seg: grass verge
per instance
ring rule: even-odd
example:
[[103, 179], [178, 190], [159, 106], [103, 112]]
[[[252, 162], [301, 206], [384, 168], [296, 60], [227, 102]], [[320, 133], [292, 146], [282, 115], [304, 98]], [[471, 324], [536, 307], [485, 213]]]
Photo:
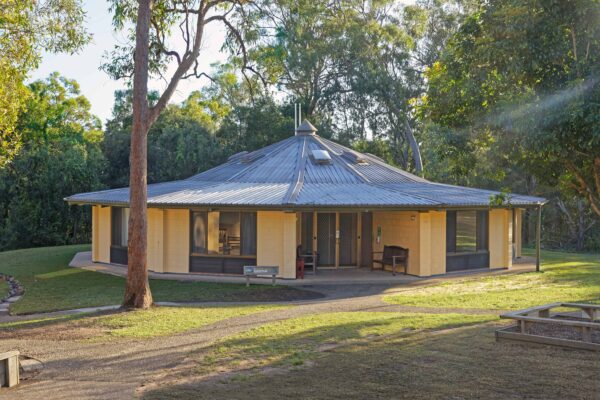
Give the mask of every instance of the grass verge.
[[256, 313], [286, 308], [286, 306], [262, 305], [258, 306], [236, 306], [184, 307], [155, 307], [147, 310], [107, 312], [100, 314], [83, 314], [67, 315], [4, 323], [0, 324], [0, 331], [7, 336], [15, 336], [24, 337], [28, 336], [61, 339], [89, 339], [102, 341], [121, 338], [138, 339], [172, 335], [203, 327], [229, 318], [240, 317]]
[[[97, 306], [120, 304], [122, 300], [125, 278], [69, 267], [68, 265], [75, 253], [90, 250], [88, 245], [71, 246], [51, 247], [9, 251], [0, 253], [0, 272], [12, 275], [22, 283], [26, 293], [21, 300], [11, 306], [11, 314], [28, 314]], [[195, 302], [222, 301], [263, 301], [296, 300], [316, 297], [314, 293], [283, 286], [254, 285], [247, 287], [242, 284], [229, 284], [194, 282], [185, 282], [165, 280], [151, 280], [150, 284], [155, 301]]]
[[504, 310], [509, 309], [520, 309], [542, 304], [561, 301], [598, 303], [600, 299], [600, 256], [591, 254], [581, 254], [545, 251], [543, 255], [542, 273], [534, 272], [510, 275], [501, 275], [485, 277], [475, 276], [461, 280], [453, 280], [427, 287], [410, 289], [384, 298], [388, 303], [410, 306], [445, 308], [471, 308]]

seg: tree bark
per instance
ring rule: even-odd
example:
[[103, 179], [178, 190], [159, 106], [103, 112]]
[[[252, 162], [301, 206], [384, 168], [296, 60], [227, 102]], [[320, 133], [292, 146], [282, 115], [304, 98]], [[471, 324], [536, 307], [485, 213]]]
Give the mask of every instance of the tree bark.
[[406, 137], [410, 147], [411, 147], [413, 158], [415, 165], [415, 169], [418, 174], [422, 176], [423, 172], [422, 159], [420, 149], [415, 137], [412, 129], [408, 121], [405, 121], [406, 131]]
[[130, 157], [130, 211], [128, 233], [128, 268], [126, 288], [123, 304], [123, 308], [149, 308], [153, 302], [148, 280], [147, 261], [147, 134], [149, 129], [148, 100], [148, 71], [149, 35], [152, 0], [139, 0], [139, 4], [136, 28], [136, 42], [134, 58], [133, 101], [133, 118]]

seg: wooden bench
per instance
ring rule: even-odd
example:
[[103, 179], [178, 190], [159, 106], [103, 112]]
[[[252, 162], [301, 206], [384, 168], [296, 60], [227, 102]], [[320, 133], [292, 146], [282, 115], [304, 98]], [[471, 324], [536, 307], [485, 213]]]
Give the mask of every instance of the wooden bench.
[[[384, 248], [382, 252], [373, 252], [373, 262], [372, 269], [374, 269], [374, 264], [381, 264], [382, 271], [386, 265], [392, 265], [392, 274], [395, 275], [397, 265], [402, 265], [404, 268], [404, 274], [408, 273], [407, 272], [408, 264], [408, 260], [409, 250], [405, 248], [398, 246], [388, 245], [384, 245]], [[376, 258], [377, 253], [381, 255], [380, 258]]]
[[0, 387], [13, 387], [19, 383], [19, 351], [7, 351], [9, 352], [0, 353]]

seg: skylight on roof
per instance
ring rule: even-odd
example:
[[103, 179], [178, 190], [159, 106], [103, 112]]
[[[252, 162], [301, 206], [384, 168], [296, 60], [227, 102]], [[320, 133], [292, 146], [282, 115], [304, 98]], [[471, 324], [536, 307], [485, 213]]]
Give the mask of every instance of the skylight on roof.
[[324, 150], [312, 150], [312, 156], [316, 163], [319, 164], [330, 164], [332, 159], [328, 151]]

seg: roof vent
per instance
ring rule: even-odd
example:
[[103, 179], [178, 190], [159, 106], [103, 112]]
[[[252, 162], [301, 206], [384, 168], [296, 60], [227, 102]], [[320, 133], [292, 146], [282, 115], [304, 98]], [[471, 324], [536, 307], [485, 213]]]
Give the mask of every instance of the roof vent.
[[324, 150], [312, 150], [312, 156], [314, 160], [317, 164], [331, 164], [332, 159], [328, 151]]
[[250, 163], [259, 159], [263, 157], [264, 155], [265, 154], [258, 151], [254, 151], [246, 154], [241, 157], [241, 162], [244, 163]]
[[364, 165], [364, 164], [368, 164], [368, 160], [360, 153], [352, 151], [345, 151], [342, 153], [342, 157], [351, 162]]
[[239, 152], [230, 156], [228, 159], [228, 161], [234, 161], [238, 160], [247, 154], [248, 154], [248, 151], [243, 151]]
[[315, 135], [317, 131], [317, 127], [316, 129], [308, 120], [304, 120], [296, 129], [296, 135]]

